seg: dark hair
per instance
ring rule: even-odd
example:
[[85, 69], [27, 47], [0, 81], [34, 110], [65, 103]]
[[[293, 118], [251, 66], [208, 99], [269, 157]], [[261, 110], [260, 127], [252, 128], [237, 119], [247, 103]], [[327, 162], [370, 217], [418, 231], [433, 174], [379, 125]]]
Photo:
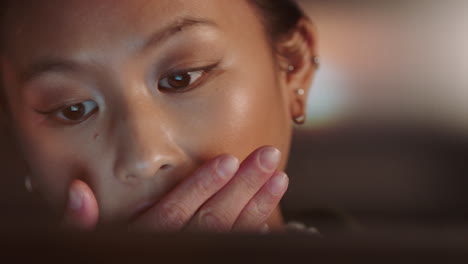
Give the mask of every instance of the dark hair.
[[294, 0], [248, 0], [258, 11], [262, 19], [266, 32], [268, 36], [273, 42], [277, 40], [283, 36], [288, 34], [297, 24], [299, 20], [305, 16], [301, 9]]
[[[300, 8], [294, 0], [246, 0], [251, 4], [252, 4], [259, 14], [262, 20], [267, 35], [272, 43], [276, 42], [281, 37], [288, 34], [297, 24], [300, 19], [304, 17], [304, 14]], [[8, 8], [8, 1], [3, 1], [0, 10], [0, 37], [3, 38], [4, 20], [5, 13]], [[6, 103], [3, 87], [3, 81], [0, 74], [0, 110], [6, 110]], [[3, 48], [3, 40], [0, 39], [0, 48]]]

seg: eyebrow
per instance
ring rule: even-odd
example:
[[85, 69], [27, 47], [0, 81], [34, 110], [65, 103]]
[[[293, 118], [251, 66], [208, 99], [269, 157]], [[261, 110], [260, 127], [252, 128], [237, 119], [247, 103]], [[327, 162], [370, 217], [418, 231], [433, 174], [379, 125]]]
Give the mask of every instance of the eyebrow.
[[20, 74], [20, 79], [21, 83], [25, 83], [43, 74], [48, 72], [63, 73], [72, 72], [76, 72], [81, 70], [80, 64], [71, 60], [66, 60], [57, 58], [50, 56], [46, 57], [43, 57], [37, 61], [32, 64], [28, 69]]
[[179, 19], [169, 25], [158, 31], [152, 34], [149, 39], [145, 42], [143, 46], [143, 50], [147, 49], [153, 46], [157, 45], [168, 38], [173, 36], [181, 32], [186, 28], [196, 26], [208, 26], [216, 28], [219, 26], [213, 21], [205, 19], [190, 17], [185, 17], [180, 19]]
[[[56, 73], [65, 73], [81, 71], [83, 67], [80, 63], [73, 60], [63, 59], [51, 56], [47, 56], [39, 59], [30, 66], [24, 72], [20, 74], [20, 79], [23, 84], [41, 75], [49, 72]], [[146, 50], [157, 45], [171, 37], [172, 37], [181, 32], [186, 28], [190, 27], [204, 25], [202, 26], [219, 27], [216, 23], [210, 20], [191, 17], [184, 17], [178, 19], [166, 26], [150, 35], [148, 39], [144, 41], [141, 50]]]

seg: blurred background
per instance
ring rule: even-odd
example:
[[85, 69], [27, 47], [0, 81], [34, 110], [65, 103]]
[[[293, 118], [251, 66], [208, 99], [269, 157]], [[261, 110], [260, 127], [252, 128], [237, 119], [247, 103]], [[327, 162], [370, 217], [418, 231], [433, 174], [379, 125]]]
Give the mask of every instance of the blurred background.
[[430, 1], [407, 0], [403, 1], [311, 1], [299, 1], [315, 23], [319, 33], [318, 43], [322, 66], [317, 76], [310, 98], [308, 126], [312, 128], [327, 127], [346, 120], [400, 122], [434, 126], [466, 133], [468, 129], [468, 79], [465, 72], [468, 65], [468, 35], [466, 31], [468, 20], [468, 1]]
[[[468, 35], [465, 30], [468, 23], [468, 1], [395, 0], [375, 1], [301, 0], [300, 4], [316, 24], [321, 65], [309, 96], [307, 124], [296, 128], [287, 172], [291, 178], [290, 188], [282, 205], [288, 220], [299, 220], [319, 227], [323, 233], [347, 230], [354, 231], [392, 227], [414, 229], [468, 229], [468, 157], [468, 78], [465, 73], [468, 68]], [[9, 177], [13, 175], [26, 175], [25, 170], [12, 141], [8, 137], [0, 135], [0, 169], [5, 180], [0, 188], [0, 203], [3, 219], [11, 217], [17, 223], [28, 223], [30, 218], [17, 218], [18, 208], [34, 208], [33, 202], [24, 190], [23, 177]], [[1, 133], [7, 130], [2, 126]]]
[[307, 219], [326, 230], [339, 230], [350, 227], [354, 230], [385, 227], [417, 229], [425, 228], [462, 229], [468, 228], [468, 178], [468, 78], [465, 72], [468, 68], [468, 35], [465, 30], [468, 23], [468, 1], [389, 1], [311, 1], [300, 1], [301, 5], [316, 24], [321, 64], [308, 99], [307, 125], [297, 128], [288, 171], [291, 177], [291, 186], [284, 204], [289, 217]]

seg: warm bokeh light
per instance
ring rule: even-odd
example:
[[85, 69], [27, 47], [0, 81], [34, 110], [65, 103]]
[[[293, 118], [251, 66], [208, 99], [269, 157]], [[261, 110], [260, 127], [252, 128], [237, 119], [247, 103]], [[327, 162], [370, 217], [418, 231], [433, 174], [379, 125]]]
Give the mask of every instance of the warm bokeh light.
[[402, 122], [414, 122], [461, 130], [468, 132], [468, 80], [464, 72], [468, 67], [468, 37], [466, 33], [468, 1], [316, 1], [301, 1], [301, 4], [312, 18], [318, 29], [318, 43], [322, 66], [318, 73], [309, 98], [308, 127], [319, 127], [336, 124], [344, 120], [350, 121], [355, 120]]

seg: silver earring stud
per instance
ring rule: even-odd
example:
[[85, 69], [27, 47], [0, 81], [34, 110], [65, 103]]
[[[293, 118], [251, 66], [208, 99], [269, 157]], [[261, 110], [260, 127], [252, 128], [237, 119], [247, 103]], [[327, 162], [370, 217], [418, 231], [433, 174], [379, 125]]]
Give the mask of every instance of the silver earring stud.
[[301, 115], [299, 116], [294, 118], [294, 122], [298, 125], [300, 125], [304, 124], [306, 119], [305, 116], [306, 115]]
[[33, 192], [33, 190], [30, 177], [28, 176], [26, 176], [24, 184], [25, 184], [25, 187], [28, 192]]
[[289, 65], [288, 67], [288, 71], [291, 72], [295, 70], [295, 67], [293, 65]]
[[297, 89], [296, 92], [297, 95], [302, 96], [305, 94], [305, 90], [303, 89]]
[[312, 58], [312, 62], [318, 67], [320, 64], [320, 60], [318, 56], [313, 56]]

